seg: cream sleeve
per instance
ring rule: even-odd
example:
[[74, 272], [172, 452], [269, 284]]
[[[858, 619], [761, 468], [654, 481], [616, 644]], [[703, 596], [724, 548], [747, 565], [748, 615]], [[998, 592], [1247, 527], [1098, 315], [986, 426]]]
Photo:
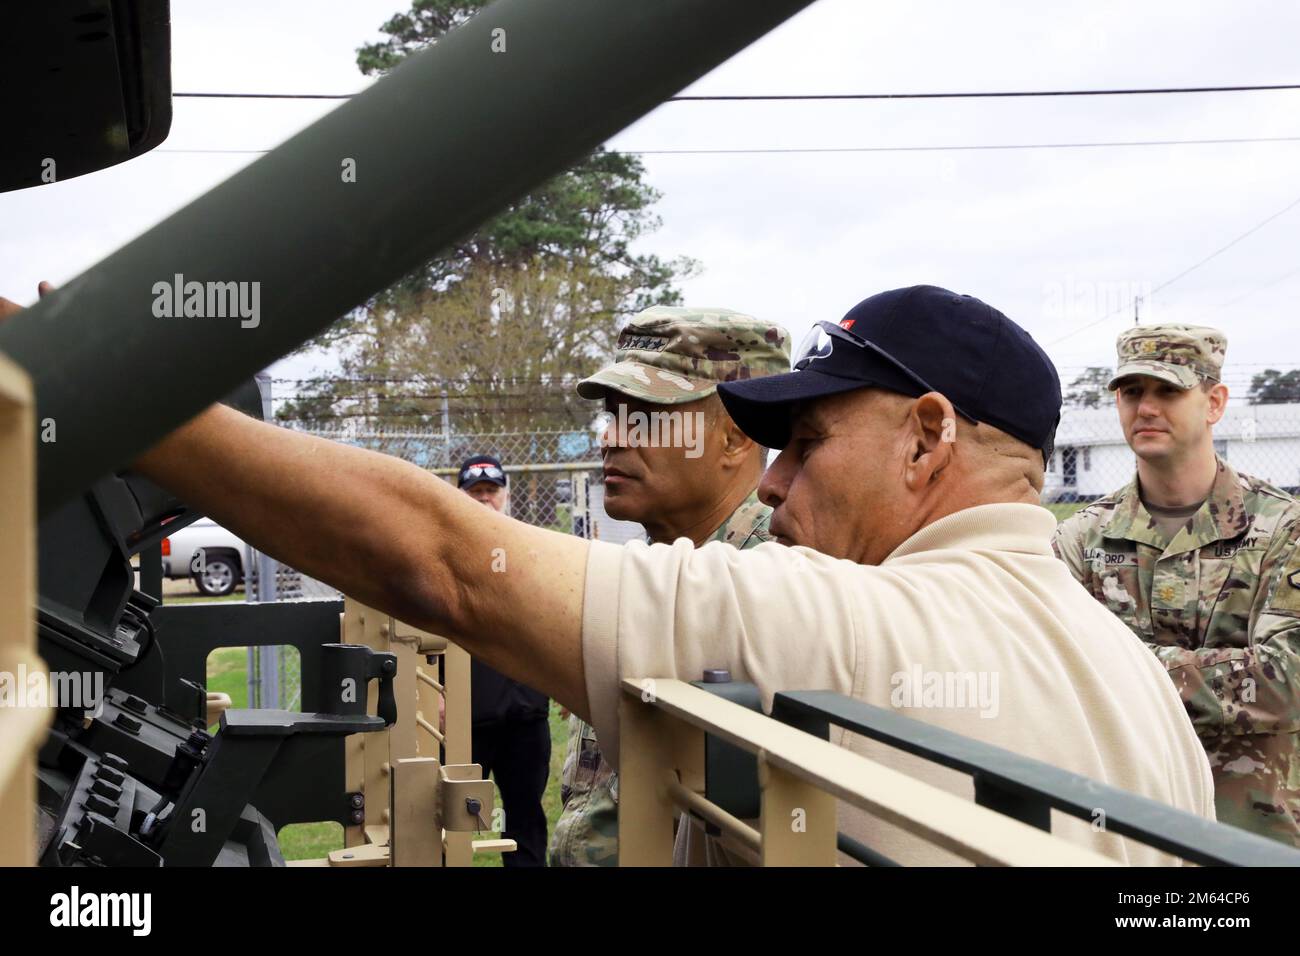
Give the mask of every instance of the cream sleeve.
[[768, 543], [742, 551], [717, 541], [696, 549], [684, 538], [672, 545], [635, 542], [622, 546], [593, 541], [588, 558], [583, 620], [583, 660], [592, 719], [605, 758], [617, 767], [619, 685], [624, 678], [700, 680], [705, 669], [728, 668], [733, 679], [757, 684], [768, 709], [775, 691], [819, 688], [855, 695], [859, 631], [856, 588], [868, 587], [871, 570], [806, 549]]

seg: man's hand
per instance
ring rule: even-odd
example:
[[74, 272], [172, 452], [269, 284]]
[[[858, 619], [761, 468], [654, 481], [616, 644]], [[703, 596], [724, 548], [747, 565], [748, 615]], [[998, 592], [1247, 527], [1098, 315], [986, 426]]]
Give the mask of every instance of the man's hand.
[[[4, 321], [10, 317], [24, 310], [24, 307], [4, 297], [0, 297], [0, 322]], [[55, 289], [49, 281], [41, 281], [38, 285], [38, 294], [42, 299]]]

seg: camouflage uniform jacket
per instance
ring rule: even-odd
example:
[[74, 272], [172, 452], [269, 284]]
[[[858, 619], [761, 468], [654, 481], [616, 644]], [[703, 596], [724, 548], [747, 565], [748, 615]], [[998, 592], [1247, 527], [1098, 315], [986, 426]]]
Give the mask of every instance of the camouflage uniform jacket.
[[1174, 681], [1207, 754], [1214, 774], [1218, 820], [1300, 846], [1300, 545], [1300, 502], [1273, 486], [1237, 472], [1219, 458], [1217, 479], [1207, 500], [1166, 545], [1139, 496], [1136, 477], [1127, 487], [1082, 509], [1059, 526], [1052, 545], [1077, 579], [1152, 648]]
[[[618, 845], [618, 776], [602, 758], [593, 728], [575, 716], [570, 716], [570, 731], [561, 776], [562, 814], [556, 825], [549, 849], [549, 866], [616, 866]], [[769, 530], [771, 509], [758, 501], [756, 493], [751, 493], [706, 542], [720, 541], [744, 550], [772, 539]]]

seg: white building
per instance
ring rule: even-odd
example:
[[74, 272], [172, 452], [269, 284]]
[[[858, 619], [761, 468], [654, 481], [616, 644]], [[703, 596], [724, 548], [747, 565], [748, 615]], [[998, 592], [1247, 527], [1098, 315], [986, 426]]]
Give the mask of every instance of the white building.
[[[1065, 408], [1056, 436], [1055, 451], [1046, 476], [1043, 498], [1045, 502], [1095, 499], [1120, 488], [1132, 479], [1135, 469], [1135, 458], [1125, 441], [1114, 405], [1096, 409]], [[1216, 451], [1236, 469], [1295, 493], [1300, 486], [1300, 404], [1249, 405], [1232, 403], [1214, 431]]]

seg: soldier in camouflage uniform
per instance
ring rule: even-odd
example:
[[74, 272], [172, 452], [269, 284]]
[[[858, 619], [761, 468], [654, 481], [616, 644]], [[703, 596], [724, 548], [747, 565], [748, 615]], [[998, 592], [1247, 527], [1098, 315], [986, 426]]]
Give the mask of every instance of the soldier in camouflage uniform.
[[1128, 442], [1138, 457], [1137, 477], [1125, 487], [1083, 509], [1059, 525], [1053, 546], [1078, 580], [1152, 648], [1172, 676], [1208, 756], [1214, 776], [1217, 819], [1300, 847], [1300, 503], [1278, 488], [1236, 471], [1214, 452], [1211, 429], [1226, 408], [1227, 390], [1219, 381], [1227, 339], [1215, 329], [1188, 326], [1131, 327], [1118, 337], [1119, 367], [1111, 382]]
[[[614, 421], [607, 426], [602, 450], [606, 484], [605, 508], [612, 517], [643, 523], [650, 543], [689, 537], [698, 545], [719, 540], [742, 549], [770, 540], [768, 525], [771, 509], [757, 501], [756, 489], [766, 453], [738, 430], [716, 396], [716, 383], [789, 371], [790, 341], [785, 328], [728, 310], [655, 307], [638, 314], [620, 334], [615, 361], [577, 385], [582, 398], [603, 399]], [[593, 729], [573, 715], [561, 779], [563, 811], [552, 838], [549, 860], [551, 866], [617, 866], [618, 777], [602, 757]], [[620, 430], [620, 411], [625, 422], [628, 411], [697, 413], [704, 427], [698, 456], [680, 447], [636, 447], [629, 430]]]

